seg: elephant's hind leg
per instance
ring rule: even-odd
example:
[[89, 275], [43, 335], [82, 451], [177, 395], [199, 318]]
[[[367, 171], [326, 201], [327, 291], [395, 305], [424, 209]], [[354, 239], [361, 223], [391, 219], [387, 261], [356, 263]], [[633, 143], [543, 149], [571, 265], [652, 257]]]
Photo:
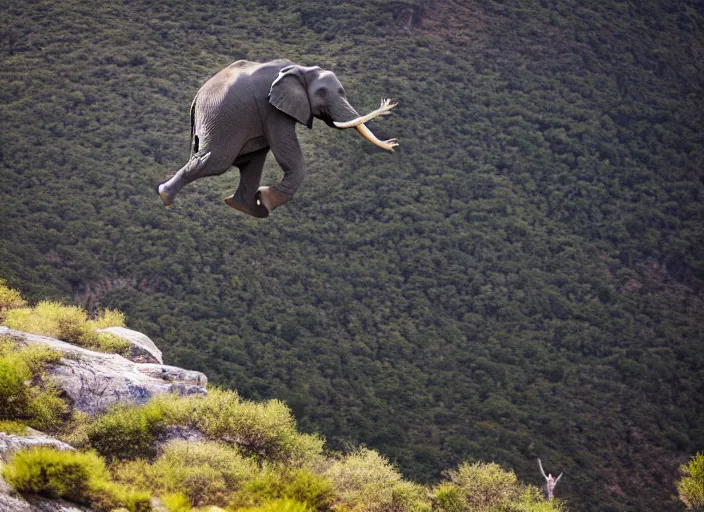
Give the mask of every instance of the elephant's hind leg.
[[227, 171], [231, 167], [232, 159], [228, 156], [219, 156], [209, 151], [201, 154], [194, 154], [186, 164], [167, 181], [159, 185], [158, 192], [162, 200], [166, 206], [170, 206], [178, 192], [186, 185], [200, 178], [211, 176], [220, 175]]
[[257, 203], [255, 198], [260, 182], [266, 157], [269, 150], [270, 149], [266, 148], [246, 155], [237, 159], [234, 164], [240, 169], [240, 183], [235, 193], [225, 199], [226, 204], [235, 209], [258, 218], [263, 218], [267, 217], [269, 213], [267, 209]]

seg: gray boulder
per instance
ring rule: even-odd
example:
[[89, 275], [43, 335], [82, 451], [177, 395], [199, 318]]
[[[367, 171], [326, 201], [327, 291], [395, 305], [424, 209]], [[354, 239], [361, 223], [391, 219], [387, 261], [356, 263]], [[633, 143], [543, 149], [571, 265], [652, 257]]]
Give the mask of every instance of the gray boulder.
[[23, 449], [27, 449], [41, 446], [45, 446], [60, 450], [67, 450], [71, 451], [75, 449], [67, 444], [34, 429], [28, 428], [26, 435], [17, 435], [0, 432], [0, 461], [7, 462], [14, 453]]
[[207, 378], [203, 373], [165, 365], [136, 363], [119, 355], [96, 352], [55, 339], [0, 327], [0, 335], [8, 335], [21, 345], [43, 344], [59, 351], [64, 355], [59, 364], [50, 367], [49, 373], [70, 399], [73, 407], [89, 414], [96, 414], [118, 402], [145, 403], [153, 396], [165, 393], [176, 393], [180, 395], [206, 394]]
[[122, 327], [107, 327], [109, 328], [99, 329], [97, 332], [108, 333], [128, 341], [131, 345], [130, 354], [129, 359], [135, 362], [146, 363], [154, 363], [163, 364], [162, 353], [149, 337], [140, 332]]

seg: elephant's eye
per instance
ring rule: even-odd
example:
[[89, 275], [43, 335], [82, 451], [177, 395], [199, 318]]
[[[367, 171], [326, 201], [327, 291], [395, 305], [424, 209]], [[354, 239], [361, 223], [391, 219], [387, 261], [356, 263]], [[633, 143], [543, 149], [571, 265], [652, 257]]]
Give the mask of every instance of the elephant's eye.
[[345, 96], [345, 92], [343, 88], [339, 88], [338, 91], [339, 96], [345, 97], [343, 96]]

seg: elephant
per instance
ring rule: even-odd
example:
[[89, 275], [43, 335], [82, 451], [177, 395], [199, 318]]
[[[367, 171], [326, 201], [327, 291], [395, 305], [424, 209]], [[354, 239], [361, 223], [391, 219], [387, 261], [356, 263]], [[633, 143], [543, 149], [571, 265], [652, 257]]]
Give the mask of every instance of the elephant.
[[[234, 209], [257, 218], [265, 218], [276, 208], [288, 202], [298, 189], [305, 175], [304, 158], [295, 133], [296, 122], [312, 128], [313, 119], [317, 118], [338, 129], [356, 128], [369, 141], [391, 152], [399, 145], [396, 139], [381, 141], [363, 124], [378, 116], [387, 115], [398, 104], [383, 98], [379, 108], [364, 116], [360, 116], [347, 100], [344, 89], [335, 74], [317, 66], [305, 67], [284, 59], [261, 63], [238, 60], [208, 79], [197, 93], [191, 105], [191, 154], [188, 162], [169, 179], [158, 186], [158, 193], [167, 207], [172, 205], [175, 197], [182, 187], [200, 178], [224, 174], [233, 165], [240, 170], [240, 183], [235, 193], [225, 199], [225, 203]], [[270, 150], [285, 174], [278, 185], [259, 187], [266, 156]]]

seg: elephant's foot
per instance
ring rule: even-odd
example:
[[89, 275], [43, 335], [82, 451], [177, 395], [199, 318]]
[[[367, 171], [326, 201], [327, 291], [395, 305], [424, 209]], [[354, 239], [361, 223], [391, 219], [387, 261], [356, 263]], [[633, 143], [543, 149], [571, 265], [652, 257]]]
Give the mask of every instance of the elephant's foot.
[[290, 200], [292, 196], [288, 194], [281, 193], [274, 187], [260, 187], [255, 197], [257, 205], [262, 205], [269, 212], [273, 211], [276, 208], [284, 204]]
[[173, 206], [173, 199], [174, 199], [173, 195], [169, 194], [167, 190], [166, 183], [163, 183], [158, 186], [157, 190], [159, 195], [163, 202], [166, 207], [169, 208]]
[[269, 215], [269, 211], [261, 205], [256, 205], [253, 207], [247, 204], [241, 202], [236, 199], [234, 194], [224, 199], [225, 203], [229, 206], [236, 210], [240, 211], [251, 216], [258, 218], [265, 218]]

